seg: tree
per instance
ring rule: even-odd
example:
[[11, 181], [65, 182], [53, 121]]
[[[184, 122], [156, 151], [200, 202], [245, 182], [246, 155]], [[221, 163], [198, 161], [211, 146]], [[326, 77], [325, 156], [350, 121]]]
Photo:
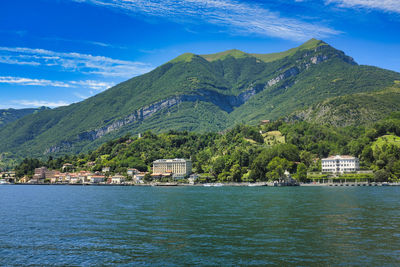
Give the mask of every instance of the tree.
[[152, 178], [150, 174], [148, 173], [146, 173], [143, 179], [145, 182], [149, 182], [152, 181]]
[[291, 163], [287, 160], [282, 158], [276, 157], [275, 156], [269, 163], [267, 167], [268, 172], [266, 174], [266, 178], [269, 180], [274, 180], [282, 178], [284, 174], [285, 170], [287, 170], [291, 167]]
[[307, 151], [301, 151], [300, 154], [300, 161], [306, 165], [308, 167], [312, 165], [313, 161], [313, 157], [312, 153], [311, 153]]
[[226, 164], [224, 157], [219, 157], [215, 159], [212, 165], [212, 172], [215, 177], [218, 177], [219, 174], [222, 173], [226, 166], [225, 164]]
[[296, 178], [301, 182], [306, 182], [307, 180], [307, 168], [305, 164], [304, 163], [300, 163], [297, 167], [297, 169]]
[[376, 182], [387, 182], [389, 177], [389, 173], [386, 170], [382, 169], [377, 171], [374, 173], [374, 178]]
[[242, 169], [241, 171], [241, 166], [238, 164], [234, 164], [231, 168], [230, 170], [231, 180], [235, 182], [241, 182], [241, 175], [242, 173], [241, 174]]
[[392, 170], [393, 179], [398, 181], [399, 179], [400, 181], [400, 161], [396, 161], [393, 165]]

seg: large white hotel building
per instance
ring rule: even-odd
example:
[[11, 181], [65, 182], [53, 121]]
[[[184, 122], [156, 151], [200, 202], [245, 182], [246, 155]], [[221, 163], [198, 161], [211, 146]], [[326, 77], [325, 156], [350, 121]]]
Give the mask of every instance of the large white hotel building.
[[325, 158], [321, 160], [322, 164], [322, 172], [331, 173], [337, 173], [354, 172], [359, 171], [359, 159], [355, 157], [344, 155], [338, 155], [334, 156], [331, 156], [327, 158]]
[[172, 173], [173, 177], [176, 178], [182, 178], [186, 177], [190, 175], [192, 171], [192, 164], [191, 160], [185, 159], [160, 159], [153, 162], [153, 174], [159, 174]]

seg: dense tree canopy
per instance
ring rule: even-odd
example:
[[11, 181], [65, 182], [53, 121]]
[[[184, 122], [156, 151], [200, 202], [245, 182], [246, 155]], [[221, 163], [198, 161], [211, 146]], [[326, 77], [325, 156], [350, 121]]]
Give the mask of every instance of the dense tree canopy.
[[[255, 127], [241, 124], [223, 133], [206, 133], [202, 134], [184, 131], [172, 131], [156, 135], [149, 131], [144, 133], [142, 138], [127, 136], [107, 142], [94, 151], [86, 154], [68, 155], [58, 158], [49, 158], [46, 162], [42, 162], [37, 159], [25, 159], [16, 168], [17, 176], [32, 175], [34, 168], [44, 165], [51, 169], [61, 169], [64, 163], [71, 163], [79, 170], [86, 170], [99, 171], [105, 166], [110, 167], [110, 173], [126, 173], [127, 168], [136, 168], [141, 171], [151, 171], [152, 162], [157, 159], [164, 158], [191, 158], [193, 163], [194, 171], [202, 175], [211, 181], [236, 182], [247, 181], [251, 182], [273, 180], [281, 177], [286, 170], [293, 174], [299, 181], [306, 181], [308, 171], [320, 171], [320, 158], [337, 154], [350, 154], [360, 158], [361, 168], [374, 170], [376, 181], [400, 180], [400, 115], [396, 113], [370, 127], [338, 127], [313, 124], [305, 122], [288, 123], [281, 120], [275, 121], [263, 126]], [[265, 135], [272, 131], [280, 131], [285, 137], [285, 141], [271, 145], [264, 142]]]

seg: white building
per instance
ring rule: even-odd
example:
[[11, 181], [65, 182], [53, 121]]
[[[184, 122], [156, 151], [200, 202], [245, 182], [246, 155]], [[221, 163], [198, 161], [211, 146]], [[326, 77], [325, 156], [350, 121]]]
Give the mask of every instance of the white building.
[[143, 181], [146, 174], [145, 172], [140, 172], [136, 174], [133, 177], [134, 182], [137, 183], [144, 183], [144, 181]]
[[114, 176], [113, 176], [111, 180], [111, 183], [114, 184], [121, 184], [125, 182], [125, 177], [118, 175]]
[[192, 164], [191, 160], [185, 159], [160, 159], [153, 162], [153, 174], [159, 174], [172, 173], [174, 178], [181, 179], [179, 178], [184, 178], [190, 175], [192, 171]]
[[325, 158], [321, 160], [322, 164], [322, 172], [333, 173], [337, 173], [354, 172], [359, 171], [359, 159], [355, 157], [344, 155], [338, 155], [334, 156], [331, 156], [327, 158]]

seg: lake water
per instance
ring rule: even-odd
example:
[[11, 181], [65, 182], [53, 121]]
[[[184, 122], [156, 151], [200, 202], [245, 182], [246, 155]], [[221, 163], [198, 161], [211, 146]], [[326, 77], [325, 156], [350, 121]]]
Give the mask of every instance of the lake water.
[[14, 186], [0, 186], [0, 265], [157, 265], [161, 266], [182, 265], [303, 265], [384, 265], [391, 266], [400, 264], [400, 187], [216, 187], [112, 187], [90, 186]]

